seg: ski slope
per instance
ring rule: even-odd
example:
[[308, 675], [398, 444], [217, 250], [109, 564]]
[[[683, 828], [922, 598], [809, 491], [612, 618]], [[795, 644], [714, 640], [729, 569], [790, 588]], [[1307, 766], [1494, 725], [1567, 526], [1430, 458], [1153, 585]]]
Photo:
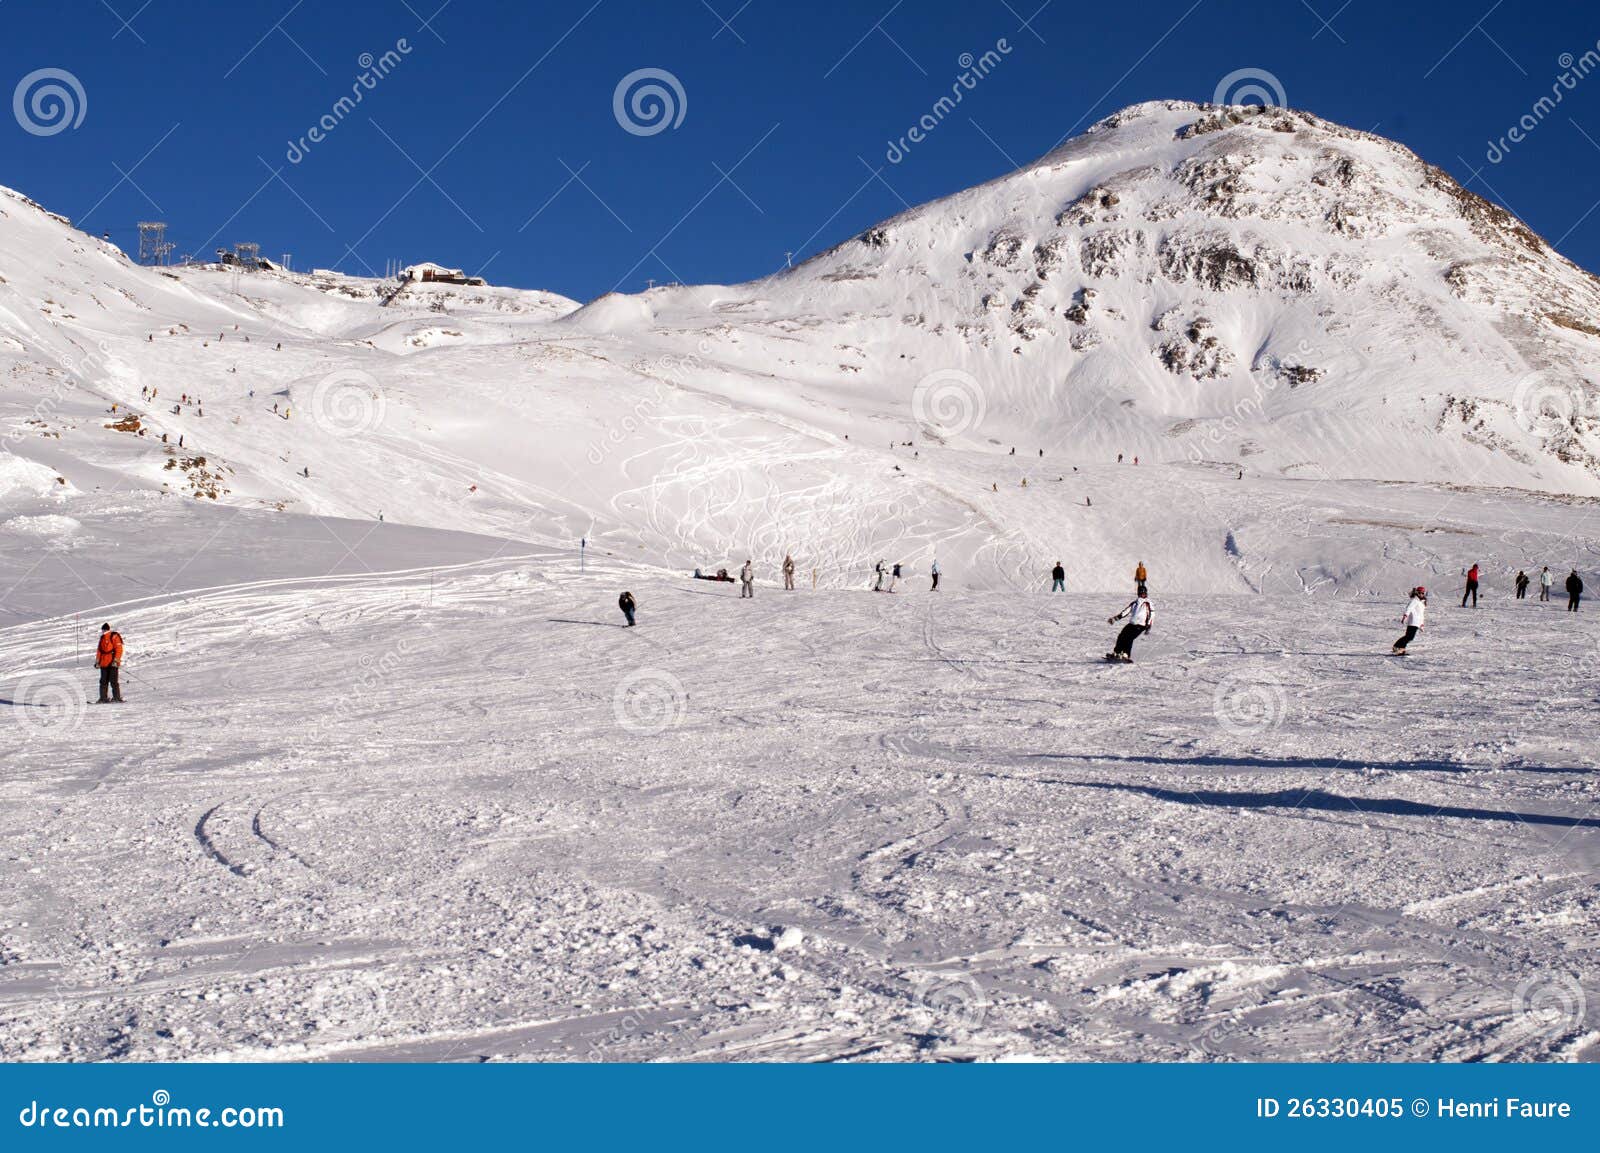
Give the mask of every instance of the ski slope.
[[[387, 525], [361, 543], [361, 565], [305, 550], [302, 571], [142, 598], [111, 614], [128, 641], [124, 707], [80, 706], [93, 684], [70, 617], [46, 617], [0, 630], [8, 748], [0, 809], [8, 897], [0, 931], [0, 1051], [8, 1059], [440, 1060], [1590, 1059], [1600, 1055], [1600, 1024], [1581, 984], [1593, 967], [1600, 794], [1593, 772], [1595, 621], [1558, 603], [1516, 602], [1494, 577], [1478, 610], [1453, 608], [1450, 582], [1436, 582], [1431, 623], [1405, 660], [1383, 656], [1398, 630], [1399, 599], [1166, 594], [1152, 564], [1157, 619], [1131, 667], [1104, 665], [1116, 596], [964, 590], [956, 573], [933, 595], [920, 571], [894, 595], [823, 589], [783, 593], [766, 571], [756, 597], [595, 557], [480, 549], [476, 541], [403, 539], [403, 555], [432, 555], [433, 567], [384, 572]], [[625, 586], [639, 598], [641, 627], [624, 630], [614, 597]], [[168, 535], [216, 530], [220, 509]]]

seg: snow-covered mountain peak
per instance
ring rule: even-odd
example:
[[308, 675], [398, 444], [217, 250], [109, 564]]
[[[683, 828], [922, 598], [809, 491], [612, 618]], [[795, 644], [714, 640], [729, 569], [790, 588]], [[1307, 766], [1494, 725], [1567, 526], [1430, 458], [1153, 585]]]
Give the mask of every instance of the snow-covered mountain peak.
[[[1600, 287], [1521, 223], [1394, 142], [1295, 110], [1155, 101], [1122, 110], [1019, 170], [898, 214], [791, 268], [753, 282], [608, 294], [584, 306], [553, 294], [489, 286], [216, 267], [144, 268], [18, 195], [0, 198], [0, 414], [33, 493], [55, 497], [112, 483], [322, 515], [372, 516], [564, 543], [585, 535], [674, 568], [797, 546], [827, 556], [824, 573], [852, 573], [874, 552], [942, 556], [981, 583], [1011, 583], [1064, 542], [1112, 572], [1121, 531], [1098, 511], [1134, 495], [1094, 470], [1121, 457], [1171, 468], [1141, 475], [1135, 519], [1203, 589], [1238, 587], [1240, 520], [1200, 493], [1204, 476], [1405, 481], [1599, 495]], [[174, 450], [203, 449], [203, 467]]]

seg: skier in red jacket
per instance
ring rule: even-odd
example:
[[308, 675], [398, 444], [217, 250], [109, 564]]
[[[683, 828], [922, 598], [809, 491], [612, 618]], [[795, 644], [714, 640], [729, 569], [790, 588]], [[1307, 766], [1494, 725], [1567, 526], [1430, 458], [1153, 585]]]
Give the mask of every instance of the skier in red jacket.
[[1469, 596], [1473, 607], [1477, 608], [1477, 602], [1479, 582], [1479, 566], [1475, 562], [1466, 574], [1466, 583], [1461, 607], [1466, 607]]

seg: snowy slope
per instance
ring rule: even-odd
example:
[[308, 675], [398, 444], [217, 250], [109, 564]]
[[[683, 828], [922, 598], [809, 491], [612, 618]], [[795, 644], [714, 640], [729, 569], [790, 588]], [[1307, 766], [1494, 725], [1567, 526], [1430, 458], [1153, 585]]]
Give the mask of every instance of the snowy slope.
[[1370, 496], [1329, 512], [1326, 480], [1369, 479], [1600, 496], [1594, 417], [1600, 290], [1523, 226], [1394, 143], [1298, 113], [1163, 102], [1121, 111], [1026, 169], [901, 215], [787, 272], [749, 285], [664, 288], [577, 305], [546, 293], [367, 280], [213, 268], [145, 269], [14, 194], [0, 195], [0, 421], [9, 451], [0, 487], [36, 500], [131, 487], [285, 512], [455, 528], [565, 549], [585, 536], [613, 552], [674, 571], [753, 558], [770, 569], [790, 549], [828, 585], [856, 587], [878, 557], [924, 566], [936, 555], [968, 587], [1030, 587], [1058, 556], [1069, 561], [1085, 587], [1120, 588], [1133, 560], [1156, 558], [1189, 591], [1262, 589], [1242, 567], [1285, 574], [1308, 562], [1333, 587], [1372, 591], [1356, 577], [1384, 557], [1381, 531], [1309, 558], [1261, 533], [1247, 558], [1238, 543], [1261, 518], [1256, 485], [1269, 485], [1275, 517], [1322, 528], [1360, 515]]
[[[15, 686], [0, 804], [6, 900], [0, 911], [0, 1053], [11, 1059], [950, 1059], [1593, 1060], [1600, 1052], [1600, 1006], [1582, 996], [1596, 959], [1600, 805], [1593, 765], [1594, 621], [1493, 588], [1478, 612], [1436, 604], [1431, 625], [1405, 661], [1385, 657], [1401, 605], [1297, 598], [1164, 597], [1132, 668], [1102, 664], [1107, 598], [1082, 595], [786, 593], [766, 585], [742, 603], [732, 589], [543, 557], [487, 559], [446, 572], [265, 581], [128, 607], [115, 616], [131, 644], [123, 709], [82, 707], [86, 678], [58, 621], [11, 627], [0, 644], [0, 685]], [[614, 592], [625, 583], [640, 598], [640, 628], [623, 630]]]

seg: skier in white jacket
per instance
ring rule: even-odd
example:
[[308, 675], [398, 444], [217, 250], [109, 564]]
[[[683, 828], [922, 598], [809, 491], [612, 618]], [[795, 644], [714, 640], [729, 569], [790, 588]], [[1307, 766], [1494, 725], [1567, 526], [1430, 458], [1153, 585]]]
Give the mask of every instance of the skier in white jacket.
[[741, 587], [740, 598], [753, 598], [753, 568], [752, 561], [747, 559], [740, 572]]
[[1406, 630], [1404, 635], [1395, 642], [1392, 651], [1395, 655], [1405, 655], [1409, 644], [1424, 626], [1426, 613], [1426, 589], [1422, 586], [1418, 586], [1411, 591], [1410, 600], [1402, 618]]
[[1108, 619], [1108, 623], [1114, 623], [1125, 618], [1129, 620], [1118, 635], [1113, 652], [1105, 659], [1127, 662], [1131, 662], [1131, 651], [1134, 641], [1141, 635], [1149, 631], [1153, 618], [1152, 606], [1147, 596], [1141, 593], [1118, 614]]

